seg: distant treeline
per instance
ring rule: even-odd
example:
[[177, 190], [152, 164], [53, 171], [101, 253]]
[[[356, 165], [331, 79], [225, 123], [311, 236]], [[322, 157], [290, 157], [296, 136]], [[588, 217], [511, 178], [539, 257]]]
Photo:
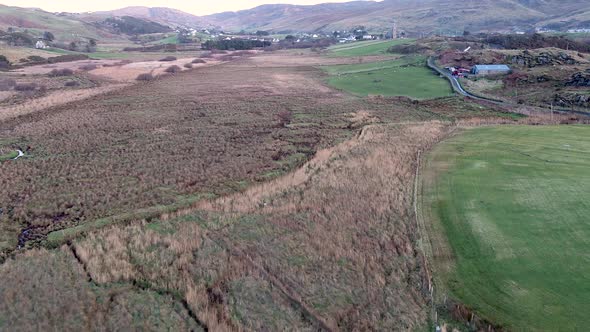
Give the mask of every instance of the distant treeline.
[[122, 51], [137, 52], [157, 52], [162, 51], [166, 52], [189, 51], [199, 51], [198, 45], [182, 45], [172, 44], [168, 43], [168, 44], [153, 45], [149, 46], [133, 47], [125, 47]]
[[269, 41], [252, 40], [242, 39], [232, 39], [230, 40], [210, 40], [202, 44], [202, 48], [208, 50], [215, 50], [213, 49], [222, 50], [250, 50], [256, 48], [268, 47], [273, 44]]

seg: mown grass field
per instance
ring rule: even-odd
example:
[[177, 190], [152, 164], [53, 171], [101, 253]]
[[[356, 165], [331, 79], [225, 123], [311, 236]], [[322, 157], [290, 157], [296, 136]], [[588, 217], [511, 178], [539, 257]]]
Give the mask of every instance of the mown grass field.
[[506, 327], [511, 330], [537, 330], [566, 331], [583, 330], [590, 325], [590, 240], [590, 231], [588, 191], [590, 185], [590, 128], [581, 126], [511, 127], [482, 128], [470, 130], [439, 145], [427, 160], [425, 178], [429, 172], [438, 173], [432, 183], [424, 187], [425, 214], [429, 217], [436, 272], [440, 272], [443, 282], [452, 295], [492, 322]]
[[348, 65], [328, 66], [323, 69], [332, 76], [328, 80], [329, 84], [339, 89], [361, 96], [373, 95], [394, 96], [405, 96], [417, 99], [425, 99], [443, 97], [452, 95], [452, 91], [448, 82], [434, 74], [431, 70], [424, 66], [425, 58], [417, 56], [408, 56], [396, 60]]
[[408, 44], [415, 41], [412, 39], [400, 39], [396, 40], [376, 41], [366, 41], [343, 44], [333, 46], [329, 48], [330, 55], [335, 56], [341, 56], [345, 57], [358, 56], [379, 55], [383, 55], [387, 54], [387, 49], [392, 46], [403, 44]]

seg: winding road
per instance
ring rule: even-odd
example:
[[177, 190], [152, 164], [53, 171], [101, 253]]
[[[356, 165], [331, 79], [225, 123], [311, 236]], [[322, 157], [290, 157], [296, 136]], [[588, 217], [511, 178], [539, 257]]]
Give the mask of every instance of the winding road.
[[[433, 57], [429, 57], [427, 61], [427, 66], [438, 73], [446, 78], [450, 82], [452, 87], [455, 92], [463, 96], [477, 100], [483, 101], [500, 105], [511, 106], [523, 106], [517, 104], [481, 96], [475, 95], [465, 90], [462, 86], [458, 79], [449, 72], [445, 70], [440, 68], [436, 65]], [[573, 110], [569, 109], [558, 108], [554, 108], [552, 112], [559, 113], [564, 113], [577, 114], [586, 116], [590, 116], [590, 112], [578, 111]], [[534, 106], [530, 106], [546, 112], [550, 110], [542, 107]]]
[[452, 86], [453, 90], [461, 95], [471, 98], [488, 102], [499, 104], [508, 104], [502, 101], [488, 98], [475, 95], [463, 89], [459, 81], [449, 72], [436, 66], [435, 62], [433, 57], [429, 57], [427, 61], [428, 67], [432, 69], [449, 80]]

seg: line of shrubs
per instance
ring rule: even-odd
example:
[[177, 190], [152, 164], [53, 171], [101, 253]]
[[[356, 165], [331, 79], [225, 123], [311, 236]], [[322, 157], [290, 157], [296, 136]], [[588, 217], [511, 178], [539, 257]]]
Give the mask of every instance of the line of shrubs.
[[51, 70], [48, 74], [49, 77], [53, 77], [72, 76], [74, 73], [74, 71], [68, 68], [63, 68], [65, 69], [55, 69]]

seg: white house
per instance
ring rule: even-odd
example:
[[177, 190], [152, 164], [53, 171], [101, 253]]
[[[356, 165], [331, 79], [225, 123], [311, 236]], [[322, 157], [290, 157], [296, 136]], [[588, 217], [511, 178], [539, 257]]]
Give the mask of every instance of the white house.
[[47, 48], [47, 46], [44, 41], [40, 40], [38, 40], [35, 45], [35, 48], [38, 49], [43, 49]]

